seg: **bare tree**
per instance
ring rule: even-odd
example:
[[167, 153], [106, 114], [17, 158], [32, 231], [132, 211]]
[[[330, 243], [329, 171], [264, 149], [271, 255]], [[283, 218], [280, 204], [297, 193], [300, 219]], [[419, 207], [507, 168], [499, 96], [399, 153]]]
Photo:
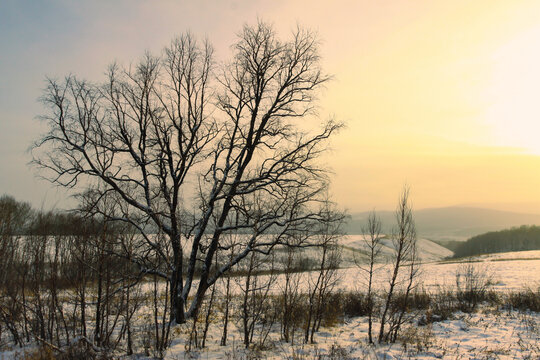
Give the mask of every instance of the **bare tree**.
[[368, 312], [368, 339], [369, 343], [373, 343], [372, 331], [373, 325], [374, 296], [373, 291], [373, 277], [376, 270], [375, 265], [380, 260], [379, 257], [382, 247], [381, 237], [382, 224], [380, 219], [374, 210], [369, 213], [366, 226], [362, 230], [363, 238], [367, 251], [367, 264], [364, 259], [360, 259], [355, 256], [355, 262], [358, 267], [367, 273], [367, 290]]
[[318, 275], [310, 281], [308, 277], [308, 310], [306, 318], [304, 337], [305, 343], [309, 342], [314, 343], [314, 333], [319, 331], [325, 310], [328, 308], [328, 303], [329, 295], [336, 286], [339, 279], [337, 271], [341, 262], [342, 256], [342, 249], [337, 242], [342, 235], [342, 226], [345, 219], [345, 214], [334, 209], [331, 203], [328, 201], [323, 204], [324, 221], [320, 222], [319, 229], [315, 230], [319, 253], [317, 257]]
[[[313, 114], [317, 92], [329, 78], [321, 72], [317, 38], [312, 32], [298, 28], [289, 40], [280, 41], [270, 25], [260, 22], [254, 26], [244, 26], [233, 49], [233, 58], [226, 66], [215, 70], [212, 47], [206, 42], [201, 45], [191, 34], [180, 36], [158, 58], [147, 53], [137, 65], [125, 68], [112, 64], [103, 83], [91, 83], [70, 75], [63, 81], [49, 80], [42, 99], [50, 112], [42, 118], [47, 122], [49, 130], [33, 147], [34, 163], [50, 181], [67, 187], [79, 189], [94, 185], [96, 205], [111, 193], [119, 200], [118, 212], [108, 219], [128, 223], [139, 230], [152, 256], [161, 258], [166, 265], [166, 272], [138, 263], [141, 273], [159, 276], [169, 282], [172, 318], [181, 323], [195, 314], [210, 286], [252, 251], [270, 252], [291, 231], [308, 221], [316, 221], [320, 216], [314, 206], [326, 185], [325, 173], [316, 160], [325, 149], [326, 140], [342, 126], [331, 121], [324, 123], [320, 132], [313, 134], [302, 129], [296, 124]], [[213, 260], [223, 234], [241, 232], [249, 234], [235, 257], [216, 268]], [[183, 193], [194, 193], [193, 184], [201, 195], [198, 208], [187, 217], [189, 199], [184, 198]], [[168, 255], [152, 235], [157, 229], [167, 237], [172, 253]], [[259, 213], [246, 198], [260, 198], [264, 194], [265, 213]], [[278, 235], [270, 241], [257, 241], [268, 231]], [[241, 217], [241, 225], [229, 226], [230, 218]], [[201, 276], [197, 288], [192, 290], [195, 275]]]
[[[29, 204], [17, 202], [14, 198], [3, 194], [0, 198], [0, 259], [3, 259], [0, 263], [0, 346], [3, 342], [2, 333], [9, 333], [15, 345], [23, 346], [24, 338], [29, 341], [28, 318], [25, 313], [26, 299], [25, 295], [27, 282], [25, 276], [29, 269], [28, 262], [28, 257], [23, 246], [24, 239], [22, 235], [26, 230], [27, 219], [33, 218], [31, 209]], [[21, 329], [17, 324], [24, 319], [24, 325]]]
[[[392, 308], [396, 292], [400, 291], [399, 286], [401, 282], [399, 277], [408, 263], [410, 270], [403, 301], [407, 302], [408, 297], [412, 289], [417, 272], [416, 245], [416, 230], [411, 207], [409, 201], [409, 188], [405, 186], [400, 196], [395, 216], [397, 224], [392, 234], [392, 238], [394, 250], [393, 261], [388, 290], [386, 296], [382, 312], [378, 340], [380, 342], [392, 340], [393, 333], [397, 334], [400, 325], [393, 324], [388, 331], [385, 331], [385, 327], [390, 317], [390, 312], [395, 315]], [[403, 318], [401, 314], [400, 320]]]
[[[285, 248], [285, 253], [281, 260], [281, 264], [283, 273], [284, 281], [279, 283], [281, 290], [280, 298], [281, 300], [281, 311], [282, 317], [280, 322], [281, 326], [281, 336], [284, 341], [289, 342], [294, 345], [295, 334], [300, 325], [303, 315], [301, 309], [302, 294], [300, 284], [303, 282], [305, 275], [303, 271], [311, 269], [298, 268], [299, 262], [301, 255], [299, 246], [289, 246]], [[295, 237], [289, 241], [294, 245], [295, 240], [298, 243], [303, 241], [301, 234], [298, 239]]]
[[400, 328], [408, 320], [414, 318], [417, 314], [410, 314], [406, 316], [407, 312], [411, 310], [410, 305], [411, 296], [418, 286], [418, 279], [420, 268], [420, 263], [417, 250], [416, 238], [414, 240], [408, 254], [405, 267], [407, 272], [403, 281], [405, 285], [400, 294], [401, 297], [399, 301], [394, 301], [392, 308], [389, 324], [388, 339], [392, 342], [396, 342]]
[[[227, 272], [223, 280], [224, 284], [224, 294], [222, 295], [223, 305], [223, 328], [222, 335], [220, 343], [221, 346], [227, 346], [228, 331], [229, 321], [232, 305], [232, 300], [233, 294], [231, 290], [231, 274]], [[222, 239], [222, 245], [227, 248], [227, 256], [229, 260], [233, 259], [236, 255], [236, 246], [242, 242], [239, 238], [243, 234], [230, 234]]]
[[[245, 267], [245, 276], [238, 279], [238, 284], [241, 290], [242, 304], [239, 310], [239, 317], [242, 321], [243, 339], [246, 349], [252, 343], [258, 325], [262, 324], [268, 309], [272, 309], [269, 296], [271, 288], [276, 282], [277, 278], [275, 270], [274, 258], [270, 259], [261, 256], [256, 252], [252, 252]], [[264, 263], [270, 263], [269, 274], [261, 276], [258, 269], [262, 269]], [[261, 335], [261, 343], [265, 343], [267, 332], [264, 326], [259, 326], [259, 335]], [[272, 311], [273, 318], [270, 325], [272, 325], [276, 315]]]

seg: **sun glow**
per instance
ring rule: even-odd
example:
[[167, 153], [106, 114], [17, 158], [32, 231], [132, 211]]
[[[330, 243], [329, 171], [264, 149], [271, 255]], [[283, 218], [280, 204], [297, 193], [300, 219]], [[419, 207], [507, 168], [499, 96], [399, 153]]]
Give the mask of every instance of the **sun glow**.
[[487, 92], [488, 104], [486, 115], [486, 123], [492, 127], [494, 145], [516, 147], [521, 148], [530, 153], [540, 155], [540, 26], [523, 32], [510, 41], [499, 48], [493, 55], [493, 68], [492, 81]]

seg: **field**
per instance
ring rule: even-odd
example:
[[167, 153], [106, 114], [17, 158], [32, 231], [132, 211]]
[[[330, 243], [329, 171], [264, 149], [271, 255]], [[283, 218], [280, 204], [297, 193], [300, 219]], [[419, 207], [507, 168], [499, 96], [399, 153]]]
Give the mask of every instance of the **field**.
[[375, 359], [537, 359], [540, 354], [540, 315], [536, 313], [512, 311], [501, 311], [487, 307], [480, 312], [472, 314], [456, 313], [452, 319], [425, 326], [418, 326], [414, 323], [408, 324], [400, 341], [390, 345], [368, 346], [366, 342], [367, 321], [365, 317], [352, 318], [337, 326], [324, 329], [317, 334], [315, 344], [303, 344], [293, 345], [276, 340], [263, 351], [246, 351], [242, 346], [238, 346], [241, 342], [238, 335], [236, 344], [226, 347], [219, 346], [219, 333], [209, 333], [209, 347], [202, 350], [189, 353], [185, 351], [186, 345], [181, 339], [174, 341], [165, 358], [170, 359], [198, 358], [203, 359]]
[[[490, 288], [502, 297], [494, 303], [488, 301], [472, 312], [456, 311], [449, 319], [421, 325], [426, 313], [418, 310], [405, 326], [399, 341], [388, 345], [368, 346], [367, 339], [368, 322], [366, 316], [347, 318], [338, 325], [321, 329], [315, 336], [315, 344], [291, 344], [279, 340], [279, 327], [270, 334], [271, 339], [263, 350], [245, 350], [241, 345], [241, 327], [235, 329], [237, 335], [230, 346], [225, 347], [219, 346], [220, 328], [215, 326], [208, 336], [208, 348], [186, 354], [186, 343], [178, 338], [167, 352], [167, 358], [187, 358], [192, 357], [204, 359], [245, 359], [254, 358], [277, 359], [449, 359], [538, 359], [540, 355], [540, 313], [514, 308], [503, 303], [504, 294], [540, 288], [540, 251], [521, 252], [486, 255], [471, 260], [490, 276], [491, 283]], [[438, 261], [422, 265], [421, 285], [426, 292], [433, 294], [456, 287], [456, 273], [464, 261]], [[339, 282], [337, 286], [341, 291], [361, 291], [364, 282], [359, 275], [358, 269], [351, 267], [339, 270]], [[284, 280], [280, 278], [276, 283], [275, 292], [279, 291]], [[376, 283], [382, 286], [384, 282], [382, 275]], [[187, 333], [188, 329], [179, 328], [180, 332]], [[305, 273], [306, 278], [316, 275]]]
[[[152, 341], [156, 341], [153, 326], [164, 328], [158, 319], [163, 309], [152, 305], [152, 294], [157, 294], [157, 303], [166, 304], [166, 283], [145, 280], [137, 290], [143, 300], [136, 310], [131, 324], [134, 335], [134, 354], [130, 356], [122, 355], [123, 347], [119, 346], [115, 352], [108, 352], [106, 357], [184, 359], [188, 358], [213, 359], [375, 359], [538, 359], [540, 355], [540, 313], [527, 309], [522, 300], [531, 301], [538, 307], [540, 283], [540, 251], [531, 251], [495, 254], [466, 259], [446, 259], [450, 252], [427, 240], [420, 240], [420, 257], [423, 261], [415, 283], [414, 300], [407, 309], [399, 334], [394, 341], [370, 346], [368, 342], [368, 319], [361, 304], [354, 303], [355, 299], [365, 299], [366, 283], [363, 242], [361, 236], [349, 236], [341, 240], [342, 266], [327, 275], [329, 287], [324, 295], [328, 307], [311, 341], [305, 342], [306, 295], [312, 292], [321, 272], [315, 270], [284, 273], [283, 269], [269, 273], [267, 262], [260, 267], [266, 271], [251, 274], [260, 291], [251, 293], [246, 290], [246, 276], [238, 275], [218, 282], [212, 295], [213, 309], [206, 300], [197, 324], [189, 321], [185, 324], [170, 326], [166, 347], [160, 352], [151, 351]], [[475, 305], [469, 308], [467, 301], [456, 296], [460, 291], [455, 278], [471, 268], [482, 287], [477, 289], [482, 296]], [[53, 346], [33, 342], [22, 349], [6, 346], [0, 354], [0, 359], [29, 358]], [[384, 262], [376, 264], [373, 291], [383, 297], [388, 283], [392, 265]], [[299, 299], [298, 319], [292, 314], [283, 314], [283, 294], [288, 292]], [[227, 296], [231, 314], [228, 318], [227, 344], [222, 346], [224, 319], [224, 301]], [[297, 322], [291, 325], [288, 342], [283, 339], [283, 320], [289, 317]], [[244, 320], [252, 326], [251, 341], [248, 347], [244, 346]], [[254, 302], [250, 311], [259, 313], [246, 316], [245, 300], [254, 301], [261, 297], [259, 310]], [[393, 250], [391, 242], [384, 242], [383, 259], [390, 259]], [[310, 249], [302, 252], [302, 256], [317, 257], [317, 250]], [[373, 324], [374, 334], [379, 328], [379, 320], [375, 315]], [[63, 306], [65, 312], [78, 310], [67, 304]], [[67, 290], [61, 294], [66, 299], [73, 295]], [[112, 336], [122, 330], [111, 327]], [[89, 358], [99, 358], [97, 352]], [[204, 344], [200, 343], [204, 332]]]

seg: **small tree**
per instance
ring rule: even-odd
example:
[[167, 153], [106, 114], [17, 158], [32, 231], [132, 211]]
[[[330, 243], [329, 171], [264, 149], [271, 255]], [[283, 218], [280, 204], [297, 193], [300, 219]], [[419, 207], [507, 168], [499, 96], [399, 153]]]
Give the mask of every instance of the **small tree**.
[[372, 331], [373, 325], [373, 312], [375, 304], [373, 290], [373, 278], [376, 270], [375, 266], [379, 260], [379, 256], [382, 248], [381, 236], [382, 224], [375, 211], [369, 213], [366, 226], [362, 228], [362, 234], [364, 243], [367, 250], [367, 259], [359, 258], [355, 256], [355, 262], [357, 266], [367, 274], [367, 295], [366, 295], [368, 303], [368, 339], [369, 343], [373, 343]]
[[304, 271], [311, 269], [298, 268], [302, 253], [300, 248], [293, 245], [303, 242], [303, 235], [299, 235], [298, 238], [294, 238], [288, 241], [294, 246], [288, 246], [285, 248], [284, 255], [281, 261], [284, 280], [278, 284], [281, 288], [280, 298], [281, 302], [281, 336], [284, 341], [289, 342], [294, 346], [295, 333], [299, 327], [304, 314], [301, 308], [302, 299], [302, 295], [300, 286], [305, 276]]
[[[272, 311], [269, 294], [277, 279], [274, 267], [274, 258], [270, 259], [266, 256], [262, 256], [256, 252], [252, 252], [247, 262], [245, 269], [245, 276], [237, 280], [241, 291], [242, 302], [240, 310], [240, 317], [242, 324], [244, 346], [248, 348], [252, 342], [258, 325], [261, 345], [263, 345], [268, 333], [268, 324], [271, 328], [277, 313]], [[263, 264], [270, 262], [269, 275], [265, 276], [260, 276], [259, 271]], [[271, 314], [272, 320], [268, 323], [265, 318], [267, 314]], [[264, 322], [267, 327], [261, 326]]]
[[342, 235], [342, 226], [346, 215], [333, 208], [331, 203], [327, 201], [322, 206], [326, 221], [321, 222], [316, 232], [316, 236], [318, 248], [318, 262], [317, 267], [318, 273], [314, 279], [308, 279], [308, 312], [306, 318], [304, 341], [314, 343], [314, 333], [319, 331], [325, 310], [334, 306], [328, 303], [330, 293], [335, 287], [339, 279], [337, 271], [341, 262], [342, 250], [338, 243], [338, 241]]
[[[395, 339], [397, 335], [410, 293], [413, 287], [417, 272], [416, 230], [411, 207], [409, 203], [409, 188], [405, 187], [400, 196], [395, 215], [397, 224], [392, 233], [392, 239], [394, 250], [392, 261], [393, 261], [388, 288], [381, 316], [381, 320], [378, 339], [379, 343]], [[400, 290], [398, 287], [401, 282], [399, 277], [404, 268], [409, 264], [410, 270], [406, 282], [406, 287], [403, 294], [403, 300], [402, 308], [393, 308], [395, 295]], [[385, 326], [390, 322], [390, 329], [385, 332]], [[394, 320], [397, 313], [397, 324]], [[395, 311], [400, 309], [404, 312]]]
[[[28, 318], [25, 311], [26, 301], [26, 275], [30, 268], [28, 256], [25, 250], [23, 234], [27, 232], [27, 226], [34, 215], [29, 204], [18, 202], [12, 197], [3, 194], [0, 198], [0, 312], [0, 345], [3, 345], [3, 333], [9, 333], [15, 345], [23, 347], [24, 339], [29, 340]], [[22, 329], [18, 326], [21, 320], [25, 322]]]

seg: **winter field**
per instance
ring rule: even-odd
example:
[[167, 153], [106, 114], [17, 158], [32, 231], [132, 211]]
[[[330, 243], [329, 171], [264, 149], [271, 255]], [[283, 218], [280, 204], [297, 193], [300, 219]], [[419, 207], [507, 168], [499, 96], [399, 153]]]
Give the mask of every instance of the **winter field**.
[[[245, 350], [241, 345], [241, 329], [235, 325], [236, 337], [232, 344], [226, 347], [219, 346], [220, 328], [216, 326], [208, 336], [209, 340], [206, 348], [192, 353], [186, 352], [186, 342], [179, 339], [174, 341], [165, 358], [174, 359], [194, 358], [209, 359], [434, 359], [540, 359], [540, 313], [485, 303], [472, 313], [458, 311], [445, 321], [422, 324], [425, 315], [421, 311], [414, 313], [404, 327], [401, 339], [394, 344], [369, 346], [367, 340], [368, 322], [365, 316], [348, 318], [338, 325], [321, 329], [316, 335], [314, 344], [293, 344], [280, 341], [279, 328], [269, 334], [271, 339], [264, 350]], [[481, 256], [473, 259], [476, 266], [486, 272], [492, 282], [491, 289], [500, 293], [540, 288], [540, 251], [526, 251]], [[420, 285], [426, 292], [435, 294], [456, 287], [456, 274], [464, 262], [436, 261], [422, 265]], [[342, 291], [360, 291], [365, 282], [356, 267], [339, 270], [337, 287]], [[276, 281], [274, 290], [278, 292], [282, 290], [284, 280], [281, 274]], [[306, 286], [313, 282], [314, 273], [305, 273], [306, 280], [300, 282]], [[381, 277], [374, 282], [382, 288], [385, 281], [385, 271], [382, 267]], [[178, 332], [187, 334], [189, 329], [178, 326]]]
[[[486, 255], [464, 259], [453, 259], [445, 260], [452, 252], [428, 240], [420, 239], [419, 242], [422, 249], [420, 257], [423, 261], [418, 274], [418, 287], [429, 292], [436, 292], [442, 289], [453, 289], [456, 285], [456, 274], [464, 263], [472, 262], [489, 277], [491, 290], [503, 292], [517, 291], [525, 289], [537, 289], [540, 285], [540, 251], [532, 251], [512, 252]], [[362, 263], [363, 257], [356, 252], [347, 249], [362, 249], [360, 239], [356, 244], [346, 239], [341, 268], [336, 271], [336, 289], [343, 291], [361, 291], [365, 288], [366, 278]], [[374, 284], [376, 290], [382, 290], [385, 286], [388, 279], [391, 266], [385, 263], [376, 265], [376, 270]], [[306, 291], [309, 284], [314, 282], [318, 273], [308, 271], [298, 275], [302, 278], [300, 290]], [[275, 284], [270, 292], [276, 294], [280, 292], [285, 276], [284, 274], [276, 274], [272, 280]], [[392, 250], [389, 243], [383, 250], [383, 254], [390, 256]], [[269, 281], [270, 275], [262, 275], [260, 280]], [[233, 286], [235, 294], [241, 291], [238, 287]], [[441, 248], [442, 256], [434, 253]], [[361, 266], [355, 264], [355, 257]]]
[[[400, 342], [388, 345], [369, 346], [365, 338], [368, 326], [366, 317], [357, 317], [349, 319], [338, 326], [323, 329], [316, 334], [315, 344], [291, 344], [277, 340], [280, 333], [273, 333], [276, 340], [270, 343], [264, 351], [246, 351], [242, 346], [238, 335], [236, 343], [226, 347], [219, 346], [220, 332], [216, 331], [209, 333], [208, 348], [190, 353], [186, 351], [186, 343], [179, 339], [174, 341], [166, 355], [167, 359], [188, 359], [192, 358], [209, 359], [366, 359], [538, 359], [540, 355], [540, 314], [531, 312], [523, 312], [502, 310], [487, 307], [475, 314], [457, 313], [451, 319], [424, 326], [417, 326], [415, 322], [408, 324], [404, 330], [404, 335]], [[189, 330], [180, 328], [179, 332], [185, 335]]]
[[[284, 314], [280, 296], [294, 287], [293, 295], [311, 294], [321, 273], [315, 270], [284, 274], [281, 270], [268, 274], [268, 262], [259, 266], [267, 271], [253, 276], [257, 293], [246, 292], [247, 278], [239, 275], [218, 282], [212, 295], [215, 307], [207, 306], [202, 309], [197, 324], [189, 321], [185, 324], [170, 326], [166, 349], [160, 353], [151, 351], [154, 331], [161, 331], [158, 319], [162, 314], [152, 306], [151, 295], [160, 294], [153, 301], [166, 304], [166, 283], [145, 281], [135, 292], [144, 299], [133, 315], [132, 331], [144, 334], [134, 338], [134, 354], [128, 357], [119, 351], [108, 353], [106, 357], [142, 359], [160, 357], [168, 359], [430, 359], [540, 359], [540, 314], [522, 306], [513, 308], [510, 298], [515, 294], [530, 291], [538, 304], [540, 284], [540, 251], [530, 251], [495, 254], [460, 260], [444, 259], [453, 253], [428, 240], [419, 238], [419, 257], [422, 261], [415, 284], [415, 293], [421, 294], [429, 304], [414, 304], [407, 310], [399, 335], [394, 342], [372, 345], [368, 343], [368, 317], [364, 315], [352, 316], [349, 309], [323, 318], [313, 336], [313, 341], [304, 341], [305, 330], [301, 318], [290, 330], [288, 342], [283, 339], [283, 318], [297, 319], [295, 313]], [[364, 241], [362, 236], [349, 236], [341, 239], [342, 265], [329, 276], [328, 289], [329, 307], [346, 308], [345, 302], [356, 294], [364, 294], [367, 284]], [[457, 293], [456, 276], [468, 268], [473, 267], [487, 287], [483, 289], [490, 294], [471, 309], [464, 311], [454, 305], [463, 300], [455, 300], [443, 316], [439, 315], [448, 294]], [[46, 359], [53, 353], [44, 346], [35, 345], [21, 348], [5, 345], [0, 355], [0, 359]], [[244, 326], [242, 314], [242, 299], [254, 301], [263, 296], [257, 315], [246, 320], [252, 327], [250, 347], [243, 346]], [[391, 264], [384, 262], [375, 264], [373, 291], [383, 295], [390, 278]], [[221, 345], [224, 327], [224, 299], [227, 295], [230, 300], [226, 346]], [[86, 358], [100, 358], [100, 349], [80, 343]], [[385, 241], [381, 251], [385, 259], [391, 258], [393, 249], [391, 241]], [[111, 334], [121, 340], [123, 328], [111, 326]], [[316, 258], [317, 250], [307, 249], [301, 255]], [[372, 330], [376, 336], [380, 324], [375, 316]], [[76, 358], [82, 354], [76, 352], [63, 358]], [[67, 299], [73, 295], [68, 290], [61, 295]], [[68, 304], [64, 312], [78, 311]], [[204, 333], [204, 343], [200, 345]]]

